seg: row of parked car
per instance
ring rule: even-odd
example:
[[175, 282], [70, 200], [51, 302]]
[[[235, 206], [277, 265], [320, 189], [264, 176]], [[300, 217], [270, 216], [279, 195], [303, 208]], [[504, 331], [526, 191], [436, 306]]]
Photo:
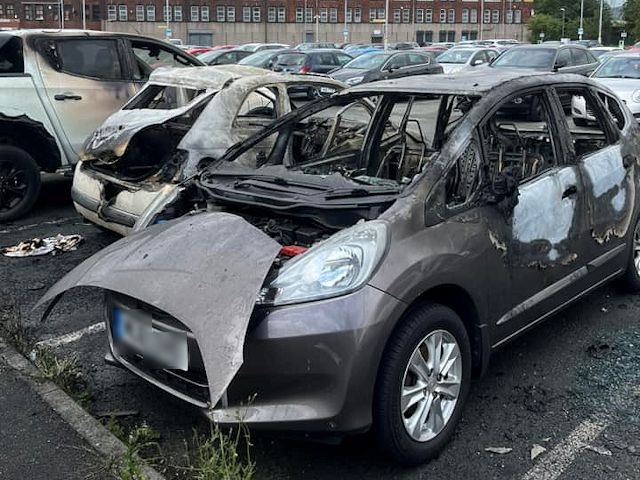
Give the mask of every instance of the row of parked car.
[[[128, 102], [90, 135], [74, 177], [72, 197], [79, 213], [97, 224], [129, 236], [91, 257], [52, 288], [41, 301], [46, 302], [79, 285], [104, 289], [108, 360], [199, 409], [214, 422], [336, 436], [371, 430], [379, 447], [400, 463], [414, 465], [436, 457], [452, 437], [469, 394], [471, 378], [486, 371], [491, 353], [586, 293], [616, 277], [631, 290], [640, 291], [640, 128], [629, 107], [608, 88], [584, 75], [599, 65], [585, 47], [570, 45], [515, 46], [490, 61], [472, 59], [485, 47], [457, 47], [452, 59], [471, 62], [466, 70], [447, 74], [405, 75], [378, 81], [352, 81], [353, 87], [325, 75], [280, 74], [245, 64], [189, 68], [199, 62], [130, 35], [41, 33], [5, 33], [5, 43], [23, 41], [24, 73], [10, 81], [21, 82], [38, 67], [55, 105], [76, 106], [98, 94]], [[391, 75], [414, 66], [386, 67], [401, 55], [423, 55], [417, 50], [366, 53], [350, 62], [377, 61], [355, 69], [362, 78], [374, 67]], [[32, 112], [24, 107], [1, 121], [30, 130], [29, 143], [48, 126], [26, 118]], [[637, 58], [618, 55], [595, 70], [624, 80]], [[104, 72], [139, 81], [127, 97], [128, 82], [104, 84], [98, 93], [78, 86]], [[119, 71], [95, 54], [101, 39], [115, 43], [123, 56]], [[23, 160], [40, 152], [18, 144], [0, 147], [3, 161], [21, 150]], [[311, 89], [326, 95], [312, 102], [298, 97]], [[175, 67], [147, 71], [165, 61], [170, 54]], [[15, 54], [4, 59], [17, 66]]]

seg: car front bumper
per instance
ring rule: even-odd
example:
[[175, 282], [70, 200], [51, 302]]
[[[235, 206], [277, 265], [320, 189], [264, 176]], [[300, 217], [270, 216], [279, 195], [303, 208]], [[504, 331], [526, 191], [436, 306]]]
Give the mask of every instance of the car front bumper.
[[[207, 400], [206, 376], [201, 368], [202, 362], [197, 340], [189, 333], [189, 371], [183, 372], [153, 370], [139, 356], [126, 356], [114, 341], [109, 319], [110, 311], [134, 300], [123, 297], [110, 297], [107, 301], [107, 318], [111, 359], [158, 387], [200, 408], [209, 419], [219, 424], [235, 424], [241, 421], [251, 427], [285, 431], [301, 431], [323, 434], [363, 431], [371, 425], [373, 395], [379, 362], [387, 339], [395, 322], [405, 308], [402, 302], [371, 286], [367, 286], [347, 296], [297, 305], [268, 309], [256, 309], [244, 344], [244, 362], [219, 402], [212, 406]], [[166, 328], [158, 323], [157, 328]]]
[[71, 194], [74, 205], [79, 214], [91, 222], [125, 236], [129, 234], [137, 221], [146, 209], [156, 198], [176, 189], [174, 184], [159, 184], [152, 186], [144, 186], [121, 181], [100, 173], [89, 170], [80, 162], [75, 171]]

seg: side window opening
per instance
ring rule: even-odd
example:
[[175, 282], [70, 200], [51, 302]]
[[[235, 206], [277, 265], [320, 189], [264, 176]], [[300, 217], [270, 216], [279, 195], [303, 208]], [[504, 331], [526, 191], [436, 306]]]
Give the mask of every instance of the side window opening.
[[181, 67], [186, 67], [192, 65], [191, 61], [187, 57], [183, 56], [167, 47], [152, 43], [134, 40], [131, 43], [135, 61], [134, 72], [134, 80], [146, 80], [152, 71], [160, 67], [168, 67], [172, 68]]
[[605, 106], [617, 128], [620, 130], [623, 130], [626, 124], [625, 116], [617, 100], [610, 96], [601, 92], [598, 92], [598, 95]]
[[250, 92], [245, 98], [238, 112], [236, 119], [236, 123], [251, 123], [252, 119], [256, 120], [261, 119], [275, 119], [277, 112], [277, 104], [276, 106], [277, 95], [276, 90], [264, 87]]
[[112, 39], [74, 39], [52, 40], [46, 41], [43, 45], [44, 54], [53, 68], [59, 71], [74, 75], [83, 76], [103, 80], [123, 80], [123, 73], [117, 41]]
[[576, 155], [579, 158], [587, 156], [604, 148], [610, 144], [606, 132], [605, 122], [598, 104], [587, 88], [558, 88], [557, 92], [563, 106], [566, 123]]
[[472, 199], [480, 184], [480, 173], [481, 159], [480, 150], [475, 140], [472, 139], [447, 174], [445, 185], [446, 203], [447, 208], [454, 208], [457, 206], [463, 205]]
[[0, 38], [0, 74], [13, 74], [24, 73], [24, 63], [22, 39], [21, 38], [7, 35], [2, 35]]

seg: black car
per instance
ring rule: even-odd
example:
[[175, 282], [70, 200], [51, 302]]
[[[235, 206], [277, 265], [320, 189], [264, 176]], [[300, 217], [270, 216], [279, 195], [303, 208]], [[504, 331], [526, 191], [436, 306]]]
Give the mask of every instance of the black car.
[[443, 73], [442, 67], [427, 54], [417, 51], [382, 51], [368, 53], [357, 57], [340, 69], [329, 74], [336, 79], [352, 85], [378, 80], [425, 74]]
[[272, 70], [276, 72], [293, 73], [327, 73], [343, 66], [354, 58], [338, 49], [316, 49], [302, 52], [291, 52], [278, 55], [273, 62]]
[[253, 54], [251, 52], [233, 49], [235, 50], [214, 50], [200, 54], [197, 58], [210, 66], [216, 65], [235, 64], [244, 58], [245, 58]]
[[586, 76], [593, 72], [599, 63], [596, 57], [586, 48], [577, 44], [560, 45], [550, 44], [540, 44], [538, 45], [529, 45], [515, 46], [504, 52], [490, 64], [491, 68], [524, 68], [539, 71], [582, 74]]

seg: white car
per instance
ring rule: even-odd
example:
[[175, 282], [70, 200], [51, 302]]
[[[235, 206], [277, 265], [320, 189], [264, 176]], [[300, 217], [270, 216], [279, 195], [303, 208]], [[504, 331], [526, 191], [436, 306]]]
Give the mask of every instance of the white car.
[[442, 67], [445, 74], [453, 73], [469, 67], [474, 67], [480, 65], [486, 65], [494, 58], [498, 56], [498, 51], [487, 48], [464, 47], [454, 47], [438, 56], [437, 61]]
[[[640, 53], [622, 53], [609, 58], [596, 69], [591, 75], [594, 80], [608, 87], [624, 101], [631, 111], [636, 119], [640, 119]], [[595, 121], [595, 117], [586, 109], [583, 97], [574, 97], [572, 100], [572, 116], [576, 125], [585, 125]]]

